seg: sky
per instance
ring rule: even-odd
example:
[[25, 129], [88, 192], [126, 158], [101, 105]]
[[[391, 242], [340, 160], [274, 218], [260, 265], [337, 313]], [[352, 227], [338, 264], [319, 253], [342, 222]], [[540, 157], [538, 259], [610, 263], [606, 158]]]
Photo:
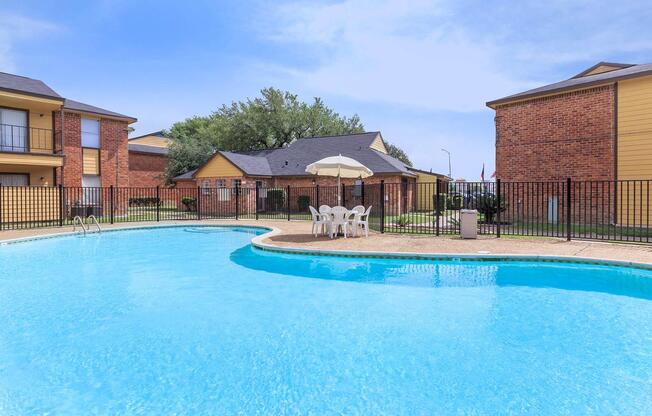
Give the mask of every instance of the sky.
[[405, 149], [417, 168], [448, 174], [447, 148], [451, 155], [453, 177], [478, 180], [484, 163], [487, 177], [494, 171], [494, 112], [485, 105], [487, 101], [567, 78], [600, 61], [639, 63], [652, 63], [652, 9], [646, 1], [607, 2], [550, 0], [546, 1], [386, 0], [297, 1], [129, 1], [125, 0], [83, 1], [0, 1], [0, 70], [43, 80], [62, 96], [136, 117], [134, 136], [160, 130], [193, 115], [207, 115], [223, 104], [256, 96], [262, 88], [271, 86], [296, 93], [307, 102], [318, 96], [342, 115], [359, 114], [367, 131], [380, 130], [386, 140]]

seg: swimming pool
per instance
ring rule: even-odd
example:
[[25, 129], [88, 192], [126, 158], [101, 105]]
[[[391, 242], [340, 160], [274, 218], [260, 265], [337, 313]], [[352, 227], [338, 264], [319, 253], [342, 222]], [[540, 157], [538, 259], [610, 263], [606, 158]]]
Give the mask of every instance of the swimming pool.
[[46, 414], [387, 414], [642, 414], [652, 410], [652, 270], [563, 263], [440, 261], [330, 257], [269, 253], [251, 247], [250, 238], [265, 231], [249, 228], [181, 227], [108, 232], [98, 235], [61, 237], [0, 246], [0, 415]]

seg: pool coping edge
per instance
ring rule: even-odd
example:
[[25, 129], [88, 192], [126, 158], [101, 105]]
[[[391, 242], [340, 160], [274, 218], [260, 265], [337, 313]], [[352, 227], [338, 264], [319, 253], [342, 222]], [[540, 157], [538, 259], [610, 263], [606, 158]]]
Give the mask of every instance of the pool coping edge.
[[[292, 247], [281, 247], [262, 241], [283, 233], [280, 229], [272, 226], [254, 225], [245, 224], [241, 225], [228, 224], [167, 224], [157, 224], [130, 226], [103, 229], [100, 233], [145, 229], [156, 229], [190, 227], [211, 227], [248, 228], [265, 230], [268, 231], [251, 239], [251, 243], [254, 248], [265, 251], [289, 254], [318, 255], [327, 256], [373, 258], [387, 258], [421, 260], [458, 261], [462, 260], [473, 261], [528, 261], [574, 263], [624, 267], [648, 270], [652, 270], [652, 264], [622, 260], [601, 259], [588, 257], [498, 253], [481, 254], [477, 253], [439, 253], [375, 251], [363, 250], [342, 250]], [[38, 235], [4, 240], [0, 240], [0, 246], [31, 241], [79, 235], [81, 232], [68, 231], [43, 235]], [[88, 231], [87, 234], [99, 234], [99, 231]]]

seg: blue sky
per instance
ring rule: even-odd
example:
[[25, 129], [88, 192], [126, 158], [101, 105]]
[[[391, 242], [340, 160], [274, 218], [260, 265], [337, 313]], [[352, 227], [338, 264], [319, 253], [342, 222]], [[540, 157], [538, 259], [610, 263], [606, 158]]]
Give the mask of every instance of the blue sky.
[[189, 116], [208, 114], [220, 105], [256, 95], [261, 88], [272, 86], [293, 91], [306, 101], [317, 95], [342, 114], [359, 114], [368, 130], [381, 130], [386, 139], [405, 148], [417, 167], [446, 173], [448, 160], [441, 147], [452, 152], [453, 176], [477, 181], [484, 161], [488, 175], [494, 170], [494, 115], [484, 102], [535, 86], [564, 79], [601, 60], [634, 63], [652, 63], [652, 9], [646, 1], [607, 2], [550, 0], [546, 1], [351, 0], [331, 1], [181, 1], [41, 1], [1, 2], [0, 9], [0, 70], [42, 79], [63, 96], [137, 117], [136, 135], [161, 129]]

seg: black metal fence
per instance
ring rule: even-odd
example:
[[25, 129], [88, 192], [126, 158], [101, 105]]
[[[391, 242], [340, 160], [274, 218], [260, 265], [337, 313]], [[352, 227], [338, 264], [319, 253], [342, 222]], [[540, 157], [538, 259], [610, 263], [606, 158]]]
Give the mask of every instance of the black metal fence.
[[0, 185], [0, 230], [24, 229], [70, 225], [76, 217], [95, 216], [100, 223], [114, 223], [177, 220], [234, 219], [311, 220], [308, 206], [341, 205], [351, 208], [357, 205], [372, 206], [370, 227], [380, 232], [443, 235], [459, 234], [462, 210], [477, 210], [478, 234], [495, 236], [508, 235], [550, 237], [639, 242], [652, 242], [649, 224], [650, 180], [614, 181], [567, 181], [534, 182], [446, 182], [420, 183], [410, 182], [349, 185], [338, 188], [333, 186], [229, 188], [123, 188], [17, 187]]

